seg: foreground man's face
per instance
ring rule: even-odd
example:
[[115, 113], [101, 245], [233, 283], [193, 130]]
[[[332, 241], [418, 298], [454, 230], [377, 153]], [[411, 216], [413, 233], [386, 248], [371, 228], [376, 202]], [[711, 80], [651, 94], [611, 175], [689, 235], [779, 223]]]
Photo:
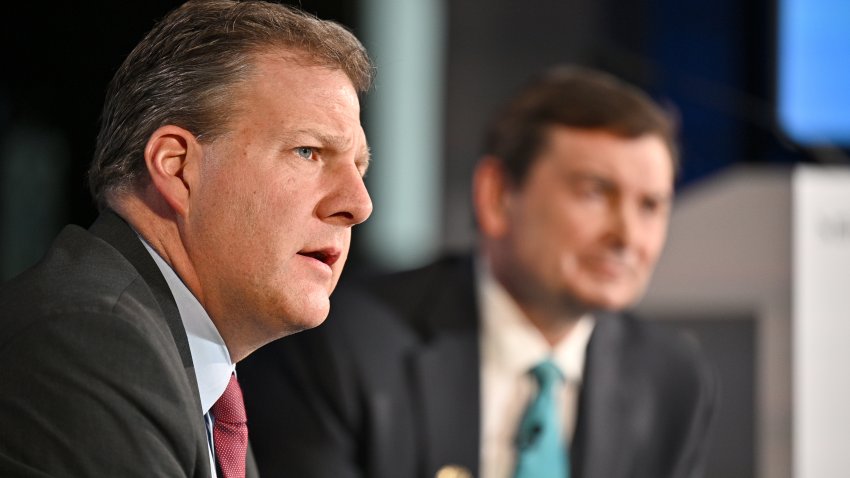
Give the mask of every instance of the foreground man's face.
[[671, 156], [660, 136], [650, 135], [634, 138], [624, 138], [602, 131], [552, 127], [547, 145], [533, 164], [524, 183], [509, 194], [509, 227], [507, 252], [515, 272], [514, 285], [526, 299], [565, 304], [577, 308], [619, 310], [634, 304], [645, 290], [665, 241], [669, 215], [674, 175]]
[[368, 165], [368, 148], [359, 117], [359, 100], [350, 80], [343, 72], [309, 65], [285, 53], [259, 55], [254, 75], [235, 92], [235, 115], [228, 119], [228, 131], [204, 147], [199, 183], [187, 223], [186, 244], [202, 285], [205, 307], [221, 330], [223, 322], [238, 322], [237, 333], [275, 338], [319, 325], [328, 315], [330, 295], [339, 278], [348, 253], [352, 226], [366, 220], [373, 208], [362, 178]]

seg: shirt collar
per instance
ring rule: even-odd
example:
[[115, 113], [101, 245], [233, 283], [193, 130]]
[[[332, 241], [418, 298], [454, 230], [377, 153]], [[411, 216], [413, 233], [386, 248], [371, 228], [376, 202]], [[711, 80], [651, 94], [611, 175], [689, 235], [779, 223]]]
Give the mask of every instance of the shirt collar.
[[570, 333], [552, 348], [540, 331], [529, 321], [513, 298], [502, 285], [494, 277], [486, 260], [479, 258], [476, 262], [477, 291], [481, 310], [482, 346], [483, 360], [512, 373], [520, 375], [526, 373], [538, 363], [547, 358], [551, 358], [559, 367], [564, 374], [568, 383], [580, 384], [582, 380], [587, 346], [595, 324], [594, 316], [587, 314], [578, 320]]
[[207, 414], [209, 410], [223, 393], [235, 368], [226, 345], [208, 314], [200, 303], [170, 266], [143, 238], [139, 236], [143, 244], [152, 257], [162, 273], [173, 295], [183, 323], [187, 336], [200, 396], [203, 414]]

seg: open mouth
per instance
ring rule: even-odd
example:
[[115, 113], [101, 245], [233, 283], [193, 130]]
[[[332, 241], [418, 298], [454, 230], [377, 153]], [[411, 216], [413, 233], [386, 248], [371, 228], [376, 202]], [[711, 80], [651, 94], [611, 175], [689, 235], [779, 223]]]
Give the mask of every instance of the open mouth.
[[308, 251], [302, 251], [297, 254], [312, 258], [321, 262], [331, 267], [340, 257], [340, 253], [329, 249], [322, 249], [324, 250]]

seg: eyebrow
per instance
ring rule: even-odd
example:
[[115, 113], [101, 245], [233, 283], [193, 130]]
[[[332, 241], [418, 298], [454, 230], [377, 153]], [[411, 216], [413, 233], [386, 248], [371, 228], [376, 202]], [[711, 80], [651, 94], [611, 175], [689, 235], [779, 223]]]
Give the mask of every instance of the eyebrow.
[[[603, 184], [607, 189], [620, 189], [616, 182], [595, 173], [582, 171], [569, 171], [564, 174], [568, 180], [577, 182], [584, 181], [591, 181]], [[653, 199], [658, 201], [671, 203], [673, 198], [673, 193], [655, 192], [645, 192], [645, 194]]]
[[607, 178], [601, 175], [590, 172], [580, 171], [562, 170], [561, 175], [567, 180], [571, 182], [593, 182], [602, 183], [610, 187], [614, 186], [614, 182]]
[[286, 136], [294, 142], [296, 137], [304, 135], [314, 138], [324, 146], [334, 149], [341, 150], [347, 149], [351, 142], [352, 141], [341, 136], [324, 133], [318, 130], [312, 129], [299, 129], [301, 130], [296, 130]]
[[363, 148], [357, 155], [355, 158], [355, 163], [360, 171], [362, 176], [365, 176], [371, 162], [371, 151], [367, 143]]

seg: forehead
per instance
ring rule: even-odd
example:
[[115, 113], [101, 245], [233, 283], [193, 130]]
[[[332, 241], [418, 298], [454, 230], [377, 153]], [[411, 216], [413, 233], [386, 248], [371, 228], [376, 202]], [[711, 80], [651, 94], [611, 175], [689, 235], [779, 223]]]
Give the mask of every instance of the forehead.
[[273, 48], [255, 53], [252, 57], [252, 72], [249, 76], [250, 82], [256, 85], [274, 88], [281, 88], [275, 93], [286, 93], [288, 88], [316, 90], [321, 92], [331, 85], [338, 90], [344, 90], [344, 94], [351, 104], [359, 106], [359, 98], [351, 80], [342, 69], [322, 63], [307, 53], [289, 49], [279, 48]]
[[604, 130], [594, 130], [557, 126], [551, 128], [547, 133], [546, 142], [537, 159], [542, 169], [553, 168], [562, 173], [589, 175], [621, 184], [664, 192], [672, 189], [674, 174], [673, 158], [661, 135], [649, 134], [633, 138], [623, 137]]
[[341, 70], [319, 65], [307, 55], [282, 48], [273, 48], [254, 53], [251, 58], [250, 66], [241, 81], [235, 84], [229, 95], [229, 101], [233, 106], [226, 118], [232, 129], [250, 128], [256, 131], [265, 127], [281, 130], [300, 131], [331, 129], [323, 134], [356, 136], [361, 133], [359, 97], [349, 77]]

